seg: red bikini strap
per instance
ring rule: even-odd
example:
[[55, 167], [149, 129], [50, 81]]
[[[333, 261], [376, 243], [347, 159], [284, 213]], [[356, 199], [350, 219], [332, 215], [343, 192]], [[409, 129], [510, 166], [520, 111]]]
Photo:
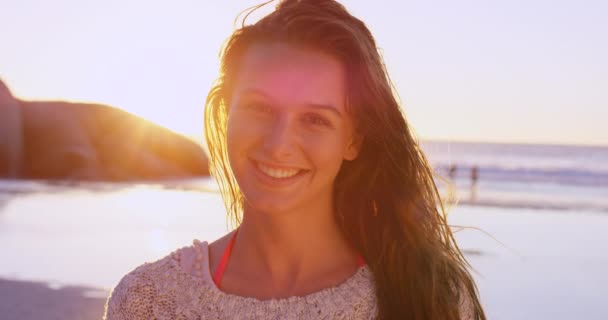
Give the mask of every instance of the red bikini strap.
[[366, 265], [366, 263], [364, 259], [363, 259], [361, 255], [358, 254], [357, 257], [357, 263], [359, 267], [362, 267]]
[[232, 236], [228, 245], [224, 251], [218, 266], [212, 278], [214, 282], [219, 289], [221, 281], [221, 280], [226, 269], [228, 264], [229, 259], [236, 236], [238, 232], [238, 228], [237, 228]]
[[[232, 236], [228, 245], [224, 251], [218, 266], [214, 274], [212, 279], [218, 288], [220, 287], [221, 280], [226, 269], [228, 264], [234, 242], [238, 232], [238, 227]], [[366, 263], [362, 256], [358, 254], [357, 257], [357, 263], [360, 268], [366, 265]]]

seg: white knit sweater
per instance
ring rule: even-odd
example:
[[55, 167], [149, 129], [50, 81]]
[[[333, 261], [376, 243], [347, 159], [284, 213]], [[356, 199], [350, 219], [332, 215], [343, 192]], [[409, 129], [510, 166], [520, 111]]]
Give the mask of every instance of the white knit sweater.
[[[126, 275], [113, 290], [108, 299], [104, 319], [108, 320], [163, 319], [373, 319], [377, 314], [377, 304], [372, 272], [367, 266], [363, 266], [353, 275], [339, 285], [306, 295], [279, 299], [261, 300], [249, 297], [244, 297], [226, 293], [217, 288], [212, 279], [208, 261], [203, 261], [203, 272], [201, 278], [183, 270], [174, 253], [154, 262], [141, 265]], [[208, 244], [204, 241], [201, 245], [203, 256], [208, 258]]]

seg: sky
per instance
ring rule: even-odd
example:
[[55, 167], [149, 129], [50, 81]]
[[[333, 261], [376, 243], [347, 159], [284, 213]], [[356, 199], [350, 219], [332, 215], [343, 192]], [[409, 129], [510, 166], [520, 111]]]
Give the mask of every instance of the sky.
[[[459, 141], [608, 145], [608, 18], [608, 1], [596, 0], [408, 1], [353, 1], [341, 1], [356, 16], [366, 23], [376, 38], [400, 97], [406, 117], [420, 138]], [[202, 136], [203, 106], [206, 95], [218, 72], [220, 46], [234, 29], [234, 19], [240, 11], [261, 1], [191, 0], [163, 1], [145, 0], [118, 1], [66, 0], [0, 0], [0, 77], [19, 99], [53, 99], [103, 103], [121, 108], [184, 134]]]

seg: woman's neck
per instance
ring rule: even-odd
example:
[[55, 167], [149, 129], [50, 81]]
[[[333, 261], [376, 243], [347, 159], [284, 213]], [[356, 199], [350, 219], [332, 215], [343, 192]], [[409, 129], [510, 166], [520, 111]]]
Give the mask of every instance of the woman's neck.
[[231, 263], [235, 266], [245, 266], [252, 273], [267, 278], [266, 280], [278, 286], [295, 286], [300, 282], [320, 274], [351, 268], [351, 264], [356, 264], [356, 256], [342, 235], [331, 211], [331, 206], [300, 212], [289, 212], [270, 214], [246, 208], [232, 254]]

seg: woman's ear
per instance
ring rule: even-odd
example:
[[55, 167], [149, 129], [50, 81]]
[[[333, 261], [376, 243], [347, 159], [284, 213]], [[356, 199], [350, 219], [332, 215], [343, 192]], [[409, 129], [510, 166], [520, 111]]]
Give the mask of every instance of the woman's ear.
[[361, 134], [355, 133], [351, 138], [348, 144], [344, 155], [344, 159], [347, 160], [351, 161], [356, 159], [359, 153], [361, 146], [363, 142], [363, 137]]

